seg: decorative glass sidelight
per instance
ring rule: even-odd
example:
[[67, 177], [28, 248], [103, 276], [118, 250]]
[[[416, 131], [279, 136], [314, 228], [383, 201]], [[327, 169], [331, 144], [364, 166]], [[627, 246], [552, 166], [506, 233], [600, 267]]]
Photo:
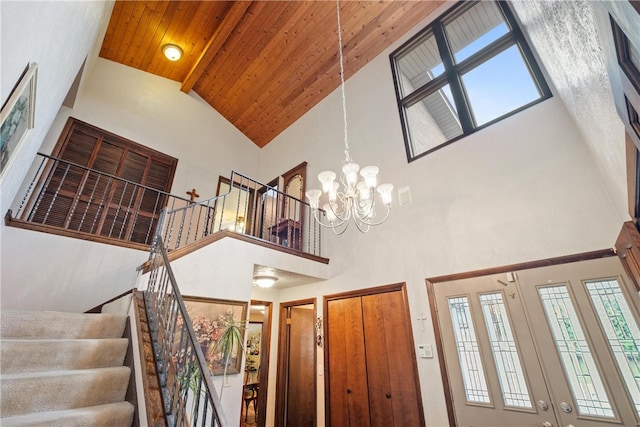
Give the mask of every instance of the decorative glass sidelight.
[[562, 365], [573, 395], [579, 414], [586, 415], [613, 418], [614, 414], [611, 405], [595, 363], [576, 312], [565, 284], [546, 287], [540, 287], [538, 290], [544, 310]]
[[605, 280], [589, 281], [585, 283], [588, 292], [591, 299], [605, 335], [608, 341], [625, 383], [634, 403], [636, 413], [640, 416], [640, 329], [616, 279], [603, 279]]
[[529, 408], [533, 407], [509, 320], [501, 292], [480, 295], [480, 301], [484, 318], [486, 325], [492, 352], [503, 396], [505, 406], [524, 408]]
[[448, 301], [456, 345], [467, 401], [479, 403], [490, 403], [489, 393], [480, 355], [479, 348], [469, 306], [468, 299], [466, 296], [448, 298]]

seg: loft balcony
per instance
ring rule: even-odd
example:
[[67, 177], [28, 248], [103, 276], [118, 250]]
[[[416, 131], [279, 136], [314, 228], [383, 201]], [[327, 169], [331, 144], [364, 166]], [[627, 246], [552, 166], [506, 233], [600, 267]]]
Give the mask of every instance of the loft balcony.
[[315, 221], [309, 221], [312, 215], [308, 204], [271, 186], [235, 172], [221, 182], [219, 195], [201, 202], [196, 202], [62, 159], [39, 153], [31, 175], [13, 206], [5, 215], [5, 225], [148, 251], [152, 244], [155, 231], [159, 227], [169, 253], [183, 253], [225, 236], [230, 236], [296, 255], [321, 259], [321, 230]]

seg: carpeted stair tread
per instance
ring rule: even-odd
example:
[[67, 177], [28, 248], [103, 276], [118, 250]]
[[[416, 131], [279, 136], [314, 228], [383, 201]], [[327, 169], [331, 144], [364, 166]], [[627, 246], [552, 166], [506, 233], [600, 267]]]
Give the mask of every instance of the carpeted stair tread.
[[126, 316], [117, 314], [92, 314], [45, 311], [40, 312], [30, 311], [3, 310], [1, 314], [0, 331], [0, 337], [5, 338], [37, 339], [60, 338], [118, 338], [122, 337], [126, 321]]
[[2, 427], [113, 427], [132, 426], [134, 410], [133, 405], [127, 402], [116, 402], [107, 404], [75, 409], [35, 413], [0, 419]]
[[124, 400], [129, 380], [130, 372], [129, 366], [114, 367], [95, 369], [8, 374], [0, 376], [1, 393], [0, 398], [0, 412], [3, 418], [26, 414], [33, 412], [44, 412], [93, 406], [116, 402]]
[[107, 339], [68, 339], [56, 340], [50, 339], [46, 340], [26, 339], [2, 339], [0, 349], [0, 372], [3, 374], [33, 372], [38, 372], [50, 370], [74, 370], [122, 366], [128, 345], [128, 340], [124, 338], [111, 338]]

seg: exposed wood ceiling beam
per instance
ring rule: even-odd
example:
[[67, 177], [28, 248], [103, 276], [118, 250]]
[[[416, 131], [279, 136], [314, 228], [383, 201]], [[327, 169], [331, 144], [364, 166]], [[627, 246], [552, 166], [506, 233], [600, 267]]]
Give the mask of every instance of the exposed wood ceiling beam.
[[183, 81], [180, 90], [186, 93], [190, 91], [207, 69], [229, 36], [240, 21], [250, 6], [252, 2], [245, 1], [231, 2], [233, 3], [225, 15], [220, 25], [217, 27], [203, 51]]

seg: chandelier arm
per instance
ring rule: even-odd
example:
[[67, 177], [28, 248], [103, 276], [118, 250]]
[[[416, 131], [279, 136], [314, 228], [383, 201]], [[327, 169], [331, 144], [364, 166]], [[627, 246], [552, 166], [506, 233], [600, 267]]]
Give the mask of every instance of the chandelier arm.
[[375, 198], [371, 197], [369, 201], [367, 201], [365, 206], [361, 206], [360, 203], [357, 203], [356, 208], [354, 214], [357, 218], [364, 221], [369, 215], [371, 213], [375, 211]]
[[[368, 232], [370, 228], [370, 224], [369, 224], [362, 220], [357, 220], [353, 221], [355, 222], [357, 228], [360, 232], [364, 233]], [[364, 224], [364, 228], [363, 226]]]
[[384, 218], [379, 221], [375, 222], [370, 221], [362, 220], [361, 221], [369, 226], [376, 226], [381, 224], [387, 220], [390, 214], [391, 209], [389, 208], [391, 207], [386, 207], [386, 213]]
[[340, 214], [335, 210], [333, 205], [335, 204], [337, 205], [336, 201], [330, 202], [328, 204], [331, 211], [334, 216], [338, 219], [344, 222], [349, 220], [351, 215], [350, 208], [349, 210], [346, 202], [345, 204], [345, 195], [341, 192], [336, 194], [337, 198], [343, 204], [344, 211]]
[[313, 214], [315, 219], [317, 223], [323, 227], [328, 228], [336, 228], [340, 226], [344, 223], [346, 222], [346, 221], [340, 218], [338, 218], [339, 221], [335, 224], [330, 223], [328, 224], [324, 223], [320, 217], [318, 215], [318, 211], [319, 213], [320, 209], [316, 209]]

